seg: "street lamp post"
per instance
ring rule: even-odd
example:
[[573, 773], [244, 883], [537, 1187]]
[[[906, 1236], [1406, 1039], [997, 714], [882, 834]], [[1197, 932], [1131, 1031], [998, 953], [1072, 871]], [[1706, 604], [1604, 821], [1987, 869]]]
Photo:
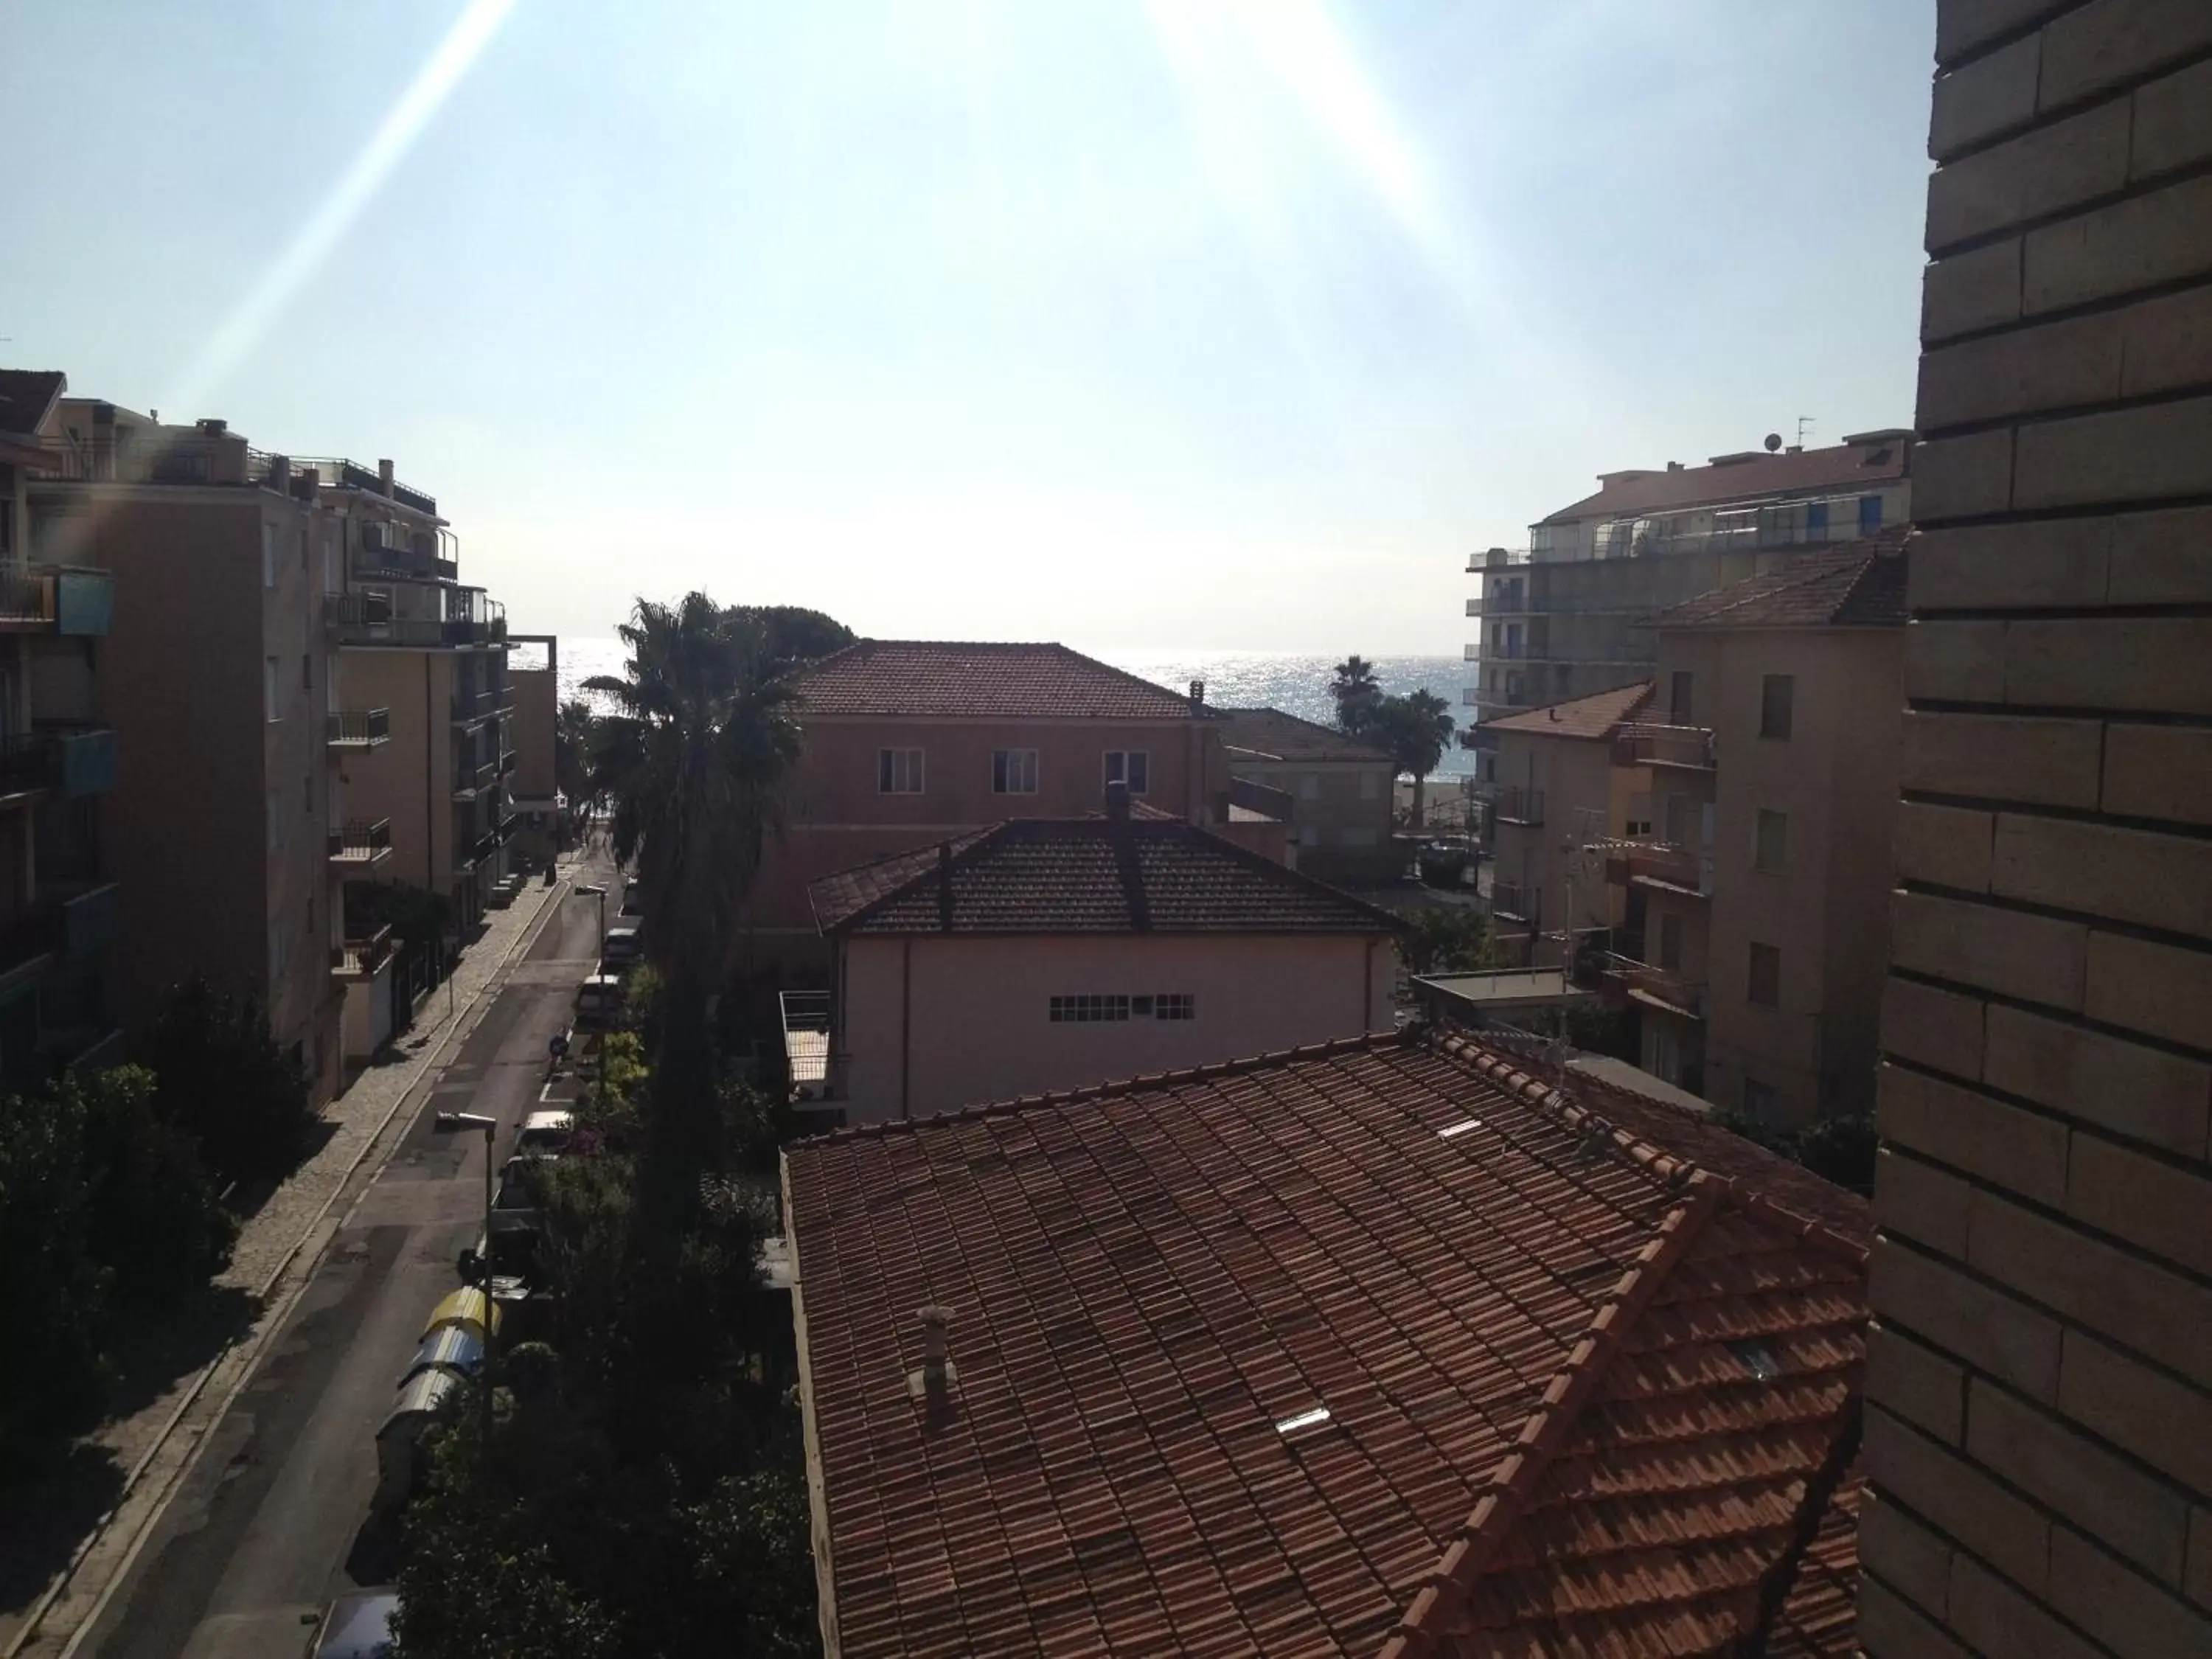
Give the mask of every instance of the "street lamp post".
[[492, 1231], [495, 1201], [494, 1176], [494, 1139], [500, 1123], [495, 1117], [468, 1112], [438, 1112], [434, 1121], [437, 1129], [443, 1132], [480, 1130], [483, 1135], [485, 1152], [483, 1252], [479, 1265], [483, 1309], [483, 1352], [479, 1384], [484, 1455], [489, 1457], [493, 1425], [491, 1372], [495, 1309], [493, 1298]]
[[[598, 921], [599, 942], [595, 956], [604, 951], [605, 934], [605, 901], [608, 890], [605, 884], [579, 884], [571, 890], [577, 896], [593, 896], [598, 901], [599, 913]], [[603, 1121], [606, 1108], [607, 1096], [605, 1073], [606, 1060], [605, 1042], [603, 1036], [600, 1041], [595, 1090]], [[595, 973], [604, 962], [594, 961]]]

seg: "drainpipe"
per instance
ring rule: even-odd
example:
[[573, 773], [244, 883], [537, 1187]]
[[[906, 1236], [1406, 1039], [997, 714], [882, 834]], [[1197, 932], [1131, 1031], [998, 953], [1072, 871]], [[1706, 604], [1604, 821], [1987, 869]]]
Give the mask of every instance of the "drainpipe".
[[902, 957], [901, 1055], [899, 1095], [901, 1119], [910, 1118], [909, 1081], [911, 1017], [911, 937], [901, 940]]

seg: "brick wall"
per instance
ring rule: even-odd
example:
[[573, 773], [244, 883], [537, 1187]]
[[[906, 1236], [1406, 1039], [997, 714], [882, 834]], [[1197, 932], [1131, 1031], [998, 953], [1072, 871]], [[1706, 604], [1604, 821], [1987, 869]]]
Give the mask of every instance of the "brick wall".
[[1879, 1094], [1883, 1133], [1865, 1444], [1876, 1492], [1863, 1523], [1862, 1642], [1873, 1656], [2212, 1655], [2212, 0], [1939, 0], [1917, 461], [1899, 858]]

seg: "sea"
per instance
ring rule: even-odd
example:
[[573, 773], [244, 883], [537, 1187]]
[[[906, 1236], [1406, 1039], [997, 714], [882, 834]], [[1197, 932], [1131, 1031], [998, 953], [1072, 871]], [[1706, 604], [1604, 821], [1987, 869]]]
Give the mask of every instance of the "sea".
[[[1325, 725], [1334, 717], [1329, 690], [1337, 655], [1250, 651], [1168, 651], [1130, 648], [1094, 650], [1088, 654], [1181, 694], [1194, 679], [1204, 681], [1207, 702], [1234, 707], [1269, 707]], [[1462, 726], [1473, 712], [1461, 706], [1461, 688], [1470, 682], [1471, 672], [1460, 658], [1451, 656], [1378, 656], [1372, 659], [1379, 686], [1388, 694], [1402, 695], [1424, 688], [1443, 698]], [[626, 652], [618, 639], [563, 638], [560, 641], [560, 690], [563, 699], [580, 694], [583, 681], [598, 675], [620, 675]], [[1455, 745], [1446, 751], [1440, 775], [1472, 772], [1474, 755]]]

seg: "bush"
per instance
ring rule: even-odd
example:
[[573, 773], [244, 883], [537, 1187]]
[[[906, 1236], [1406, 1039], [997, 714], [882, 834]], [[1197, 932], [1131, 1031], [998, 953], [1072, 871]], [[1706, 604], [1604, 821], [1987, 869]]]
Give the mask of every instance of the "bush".
[[64, 1087], [81, 1093], [86, 1109], [86, 1163], [91, 1194], [89, 1244], [94, 1256], [112, 1271], [117, 1296], [139, 1303], [170, 1303], [207, 1281], [228, 1265], [237, 1230], [234, 1219], [223, 1210], [190, 1136], [155, 1116], [155, 1079], [143, 1067], [126, 1066]]
[[1476, 971], [1496, 965], [1497, 952], [1487, 917], [1471, 906], [1425, 903], [1411, 912], [1398, 947], [1410, 973], [1419, 974]]
[[173, 987], [165, 997], [140, 1055], [157, 1079], [153, 1108], [160, 1120], [194, 1137], [208, 1165], [223, 1179], [263, 1180], [286, 1174], [302, 1155], [314, 1119], [305, 1070], [297, 1060], [277, 1047], [258, 998], [214, 986], [202, 978]]

